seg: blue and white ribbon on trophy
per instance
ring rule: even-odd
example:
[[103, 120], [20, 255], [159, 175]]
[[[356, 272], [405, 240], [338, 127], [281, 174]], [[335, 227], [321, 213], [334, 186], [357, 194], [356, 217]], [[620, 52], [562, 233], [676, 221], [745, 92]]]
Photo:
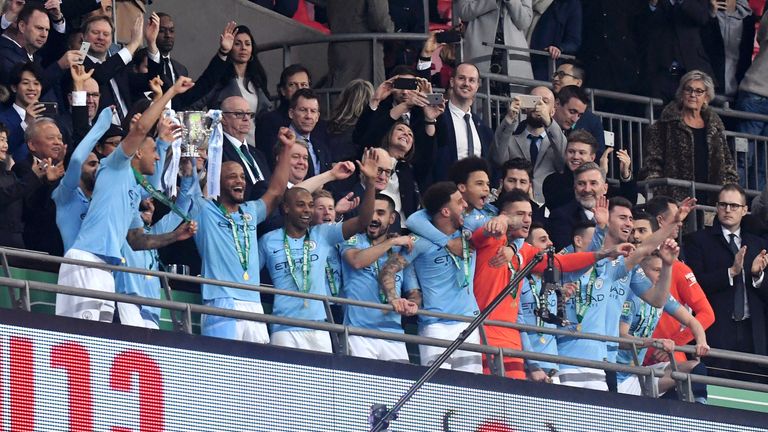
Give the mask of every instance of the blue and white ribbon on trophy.
[[222, 110], [209, 110], [206, 115], [212, 119], [211, 132], [209, 139], [208, 146], [207, 196], [211, 199], [217, 199], [220, 193], [220, 180], [223, 151], [223, 132], [221, 124], [221, 120]]
[[[179, 138], [175, 139], [171, 145], [172, 155], [168, 166], [163, 176], [162, 189], [167, 196], [173, 197], [177, 195], [177, 180], [180, 168], [180, 163], [182, 139], [181, 136]], [[174, 110], [169, 108], [165, 111], [165, 115], [170, 118], [175, 125], [182, 125]]]

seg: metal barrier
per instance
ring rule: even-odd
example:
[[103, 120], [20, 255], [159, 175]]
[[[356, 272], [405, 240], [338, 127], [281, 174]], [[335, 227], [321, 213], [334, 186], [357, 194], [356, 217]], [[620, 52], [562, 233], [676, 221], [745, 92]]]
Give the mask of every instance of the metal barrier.
[[[182, 314], [183, 322], [179, 330], [192, 333], [191, 318], [193, 313], [222, 316], [273, 324], [281, 324], [326, 331], [341, 338], [334, 346], [336, 353], [349, 354], [345, 338], [354, 335], [419, 344], [443, 347], [450, 345], [451, 341], [408, 334], [393, 333], [349, 326], [335, 323], [329, 309], [331, 303], [359, 306], [387, 311], [394, 310], [390, 305], [278, 289], [262, 286], [255, 286], [176, 274], [69, 259], [20, 250], [0, 248], [3, 268], [7, 277], [0, 277], [0, 286], [7, 286], [9, 291], [20, 290], [20, 300], [16, 306], [30, 311], [30, 290], [82, 296], [120, 302], [164, 308]], [[147, 298], [10, 278], [9, 257], [22, 258], [33, 261], [74, 264], [111, 271], [118, 271], [160, 277], [164, 281], [175, 280], [203, 284], [210, 284], [321, 301], [326, 305], [327, 322], [307, 321], [293, 318], [223, 309], [202, 305], [172, 301], [172, 296], [167, 300]], [[635, 374], [641, 376], [663, 376], [663, 372], [646, 367], [631, 366], [523, 351], [491, 346], [465, 343], [460, 349], [493, 356], [496, 365], [503, 365], [503, 358], [507, 356]], [[636, 354], [639, 338], [621, 338], [500, 321], [489, 321], [484, 324], [527, 331], [610, 342], [623, 343], [634, 347]], [[674, 379], [684, 383], [702, 383], [755, 391], [768, 392], [768, 385], [763, 384], [675, 372]], [[726, 350], [712, 349], [709, 356], [742, 361], [768, 366], [768, 357]], [[469, 322], [473, 318], [419, 310], [418, 315], [442, 318], [460, 322]], [[674, 351], [696, 354], [693, 346], [677, 346]], [[503, 376], [503, 367], [497, 369]], [[661, 344], [655, 343], [656, 348], [661, 348]], [[684, 396], [690, 400], [690, 393]]]

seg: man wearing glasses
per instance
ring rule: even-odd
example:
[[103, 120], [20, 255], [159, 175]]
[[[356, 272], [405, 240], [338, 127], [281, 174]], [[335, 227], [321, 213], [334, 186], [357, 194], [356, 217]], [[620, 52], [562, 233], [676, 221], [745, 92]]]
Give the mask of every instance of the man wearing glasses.
[[[720, 188], [716, 205], [717, 221], [712, 227], [693, 233], [686, 237], [683, 243], [686, 261], [693, 271], [715, 312], [715, 322], [707, 330], [707, 337], [713, 347], [763, 355], [767, 354], [765, 328], [765, 298], [768, 286], [764, 282], [764, 271], [768, 262], [765, 240], [742, 230], [741, 221], [747, 213], [746, 196], [744, 190], [738, 185], [731, 183]], [[734, 370], [764, 374], [765, 370], [753, 365], [730, 360], [706, 358], [705, 361], [712, 375], [738, 379], [753, 378], [728, 372]]]
[[221, 122], [223, 131], [224, 139], [222, 158], [222, 162], [231, 161], [238, 162], [243, 168], [246, 178], [246, 187], [245, 194], [246, 200], [257, 200], [266, 192], [271, 174], [266, 156], [257, 148], [247, 145], [246, 140], [255, 116], [248, 103], [245, 99], [239, 96], [232, 96], [225, 99], [221, 104], [222, 114]]
[[[581, 64], [574, 60], [566, 60], [561, 63], [552, 77], [552, 86], [553, 92], [557, 95], [564, 87], [573, 86], [581, 88], [585, 80], [586, 76], [585, 70]], [[601, 157], [605, 149], [605, 142], [603, 125], [599, 117], [594, 114], [589, 108], [586, 108], [571, 129], [584, 129], [590, 132], [598, 141], [597, 156], [597, 161]], [[568, 135], [567, 128], [563, 127], [565, 133]], [[561, 127], [564, 125], [558, 121]]]

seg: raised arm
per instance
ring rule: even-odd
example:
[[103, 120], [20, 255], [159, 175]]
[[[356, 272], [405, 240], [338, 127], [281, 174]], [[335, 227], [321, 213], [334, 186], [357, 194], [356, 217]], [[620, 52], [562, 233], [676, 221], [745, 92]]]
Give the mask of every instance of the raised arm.
[[128, 231], [127, 240], [131, 248], [136, 251], [141, 250], [145, 250], [158, 249], [166, 246], [172, 243], [185, 240], [193, 236], [197, 231], [197, 223], [194, 221], [180, 224], [174, 231], [162, 234], [154, 235], [146, 234], [143, 227], [132, 229]]
[[409, 252], [413, 247], [413, 240], [408, 236], [396, 236], [388, 239], [376, 245], [363, 249], [350, 249], [345, 251], [343, 255], [344, 260], [355, 269], [361, 269], [369, 266], [372, 264], [393, 247], [398, 246], [405, 247]]
[[297, 184], [296, 187], [300, 187], [305, 189], [311, 193], [322, 188], [326, 184], [333, 181], [343, 180], [351, 176], [355, 171], [355, 166], [353, 162], [347, 161], [337, 163], [329, 170], [317, 175], [311, 177]]
[[360, 172], [364, 177], [366, 183], [364, 196], [359, 207], [359, 212], [358, 216], [344, 221], [342, 225], [342, 230], [344, 239], [348, 239], [353, 235], [364, 230], [369, 224], [374, 214], [375, 200], [375, 181], [378, 169], [378, 152], [374, 149], [368, 149], [366, 152], [365, 163], [357, 162]]
[[674, 219], [671, 223], [664, 227], [659, 229], [639, 245], [635, 251], [625, 260], [625, 264], [628, 270], [630, 270], [641, 262], [643, 258], [649, 255], [659, 247], [665, 240], [671, 236], [678, 224], [682, 222], [695, 207], [696, 200], [692, 198], [685, 198], [680, 204]]
[[72, 154], [69, 165], [61, 182], [59, 187], [69, 190], [73, 190], [78, 187], [81, 174], [81, 168], [90, 153], [103, 135], [110, 128], [112, 117], [112, 112], [111, 108], [105, 108], [100, 113], [95, 124], [82, 140], [77, 146]]
[[132, 156], [141, 144], [155, 123], [159, 118], [169, 101], [178, 94], [182, 94], [194, 86], [194, 84], [190, 78], [184, 77], [180, 77], [168, 91], [161, 97], [157, 100], [153, 102], [150, 106], [131, 127], [129, 133], [120, 145], [124, 153], [129, 156]]
[[289, 128], [281, 127], [278, 133], [278, 141], [281, 146], [277, 164], [274, 172], [272, 176], [267, 190], [261, 198], [266, 206], [266, 214], [270, 214], [277, 206], [286, 190], [289, 177], [291, 147], [296, 144], [295, 135]]

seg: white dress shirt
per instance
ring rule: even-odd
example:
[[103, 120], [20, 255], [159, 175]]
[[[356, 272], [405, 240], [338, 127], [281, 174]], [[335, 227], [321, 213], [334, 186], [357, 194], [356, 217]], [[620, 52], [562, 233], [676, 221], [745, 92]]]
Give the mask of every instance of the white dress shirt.
[[464, 118], [465, 114], [470, 114], [470, 126], [473, 138], [473, 155], [479, 157], [481, 156], [482, 147], [479, 135], [476, 129], [471, 112], [466, 112], [449, 101], [448, 105], [455, 132], [455, 136], [457, 152], [457, 159], [462, 159], [468, 157], [468, 144], [466, 124]]

